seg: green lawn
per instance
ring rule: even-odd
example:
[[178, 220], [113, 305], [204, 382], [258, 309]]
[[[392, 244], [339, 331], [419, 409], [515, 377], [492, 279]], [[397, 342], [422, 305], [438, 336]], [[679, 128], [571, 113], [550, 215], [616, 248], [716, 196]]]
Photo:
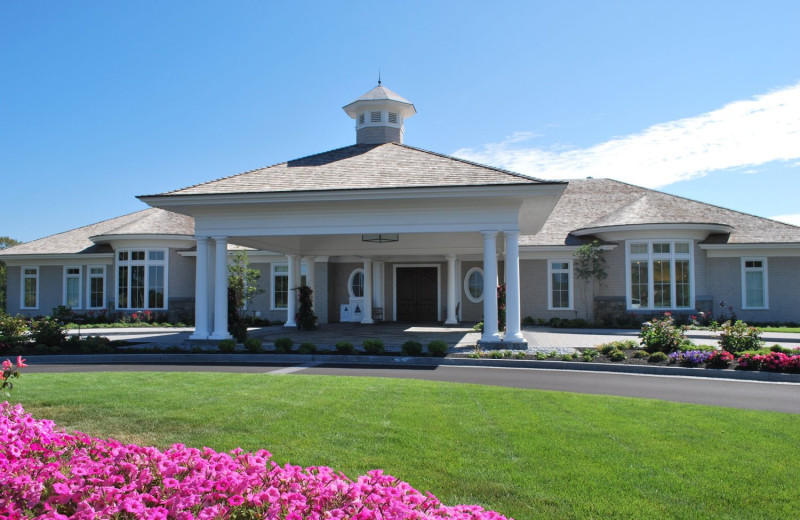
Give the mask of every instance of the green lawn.
[[280, 376], [218, 373], [94, 373], [86, 374], [22, 374], [11, 396], [37, 417], [53, 419], [61, 426], [123, 441], [164, 447], [177, 442], [223, 450], [267, 448], [279, 463], [330, 466], [352, 477], [378, 467], [449, 504], [478, 503], [519, 520], [585, 518], [774, 519], [795, 517], [800, 503], [796, 485], [800, 478], [800, 415], [737, 410], [646, 400], [408, 380], [287, 375]]
[[796, 333], [800, 333], [800, 327], [758, 327], [763, 332], [771, 332]]

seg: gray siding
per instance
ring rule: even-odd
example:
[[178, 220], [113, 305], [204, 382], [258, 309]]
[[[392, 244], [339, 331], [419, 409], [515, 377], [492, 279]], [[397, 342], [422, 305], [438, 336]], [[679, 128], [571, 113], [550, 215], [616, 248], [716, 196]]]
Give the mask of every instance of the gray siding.
[[13, 315], [20, 314], [21, 282], [21, 268], [17, 266], [7, 267], [6, 309], [6, 313]]

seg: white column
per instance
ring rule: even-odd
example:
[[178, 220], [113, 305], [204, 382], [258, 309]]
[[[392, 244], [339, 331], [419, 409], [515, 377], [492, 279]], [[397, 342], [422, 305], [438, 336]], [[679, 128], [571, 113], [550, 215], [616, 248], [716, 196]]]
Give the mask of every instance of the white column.
[[375, 307], [384, 308], [384, 262], [377, 261], [373, 263], [373, 278], [372, 282], [373, 288], [373, 300]]
[[306, 280], [306, 285], [311, 289], [312, 293], [312, 307], [313, 309], [313, 304], [316, 298], [315, 287], [315, 262], [313, 256], [307, 256], [302, 258], [305, 263], [307, 271]]
[[447, 315], [445, 325], [454, 325], [458, 323], [458, 320], [456, 314], [456, 300], [457, 296], [456, 285], [456, 257], [453, 253], [446, 256], [448, 264], [447, 271]]
[[228, 276], [227, 253], [227, 237], [213, 237], [215, 242], [214, 291], [214, 330], [209, 339], [217, 340], [228, 339], [231, 337], [228, 331]]
[[520, 299], [521, 295], [520, 286], [519, 261], [519, 232], [505, 232], [505, 266], [506, 288], [506, 333], [503, 341], [521, 343], [525, 341], [520, 329], [521, 319], [521, 304]]
[[484, 272], [484, 296], [483, 300], [484, 320], [484, 331], [480, 341], [489, 342], [495, 342], [500, 341], [501, 337], [498, 329], [497, 286], [498, 277], [496, 243], [497, 231], [482, 231], [484, 243], [483, 268]]
[[209, 316], [210, 312], [209, 305], [208, 266], [208, 237], [196, 237], [197, 248], [196, 265], [195, 316], [195, 330], [189, 339], [202, 340], [206, 340], [209, 336]]
[[364, 272], [364, 278], [362, 318], [361, 324], [370, 324], [374, 323], [372, 316], [372, 263], [372, 259], [364, 259], [364, 264], [363, 268]]
[[287, 317], [284, 327], [296, 327], [296, 323], [295, 320], [297, 312], [297, 292], [296, 290], [299, 284], [299, 275], [297, 267], [297, 255], [287, 255], [288, 265], [288, 284], [287, 307]]

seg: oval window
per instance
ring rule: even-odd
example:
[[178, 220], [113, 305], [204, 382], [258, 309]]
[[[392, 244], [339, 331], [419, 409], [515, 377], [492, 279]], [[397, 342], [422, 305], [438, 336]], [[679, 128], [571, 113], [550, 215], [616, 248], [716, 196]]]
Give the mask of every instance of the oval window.
[[348, 283], [348, 290], [350, 297], [359, 298], [364, 297], [364, 272], [363, 268], [356, 268], [350, 275]]
[[464, 290], [469, 300], [475, 303], [479, 303], [483, 300], [484, 290], [484, 278], [482, 269], [478, 267], [474, 267], [469, 269], [465, 277], [464, 284]]

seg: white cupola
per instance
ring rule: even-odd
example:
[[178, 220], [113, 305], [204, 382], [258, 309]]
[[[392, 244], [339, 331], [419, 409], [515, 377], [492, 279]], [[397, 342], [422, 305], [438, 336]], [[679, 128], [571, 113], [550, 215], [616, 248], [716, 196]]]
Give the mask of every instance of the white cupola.
[[417, 112], [412, 103], [390, 90], [382, 86], [380, 80], [377, 86], [351, 103], [342, 108], [356, 122], [357, 144], [383, 144], [393, 142], [403, 144], [404, 124], [404, 119], [412, 116]]

